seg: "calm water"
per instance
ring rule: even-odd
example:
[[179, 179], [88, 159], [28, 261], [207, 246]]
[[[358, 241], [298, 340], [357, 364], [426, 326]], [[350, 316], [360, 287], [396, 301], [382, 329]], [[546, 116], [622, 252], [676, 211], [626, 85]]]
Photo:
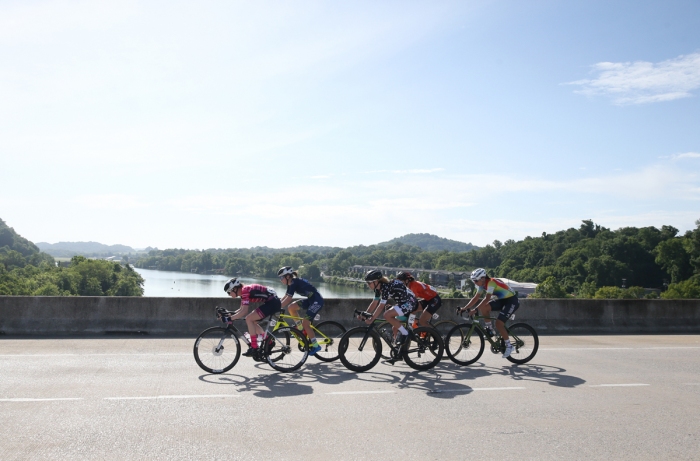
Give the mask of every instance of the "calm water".
[[[144, 279], [144, 296], [151, 297], [226, 297], [222, 286], [230, 277], [219, 275], [204, 275], [180, 272], [162, 271], [134, 268]], [[370, 291], [349, 287], [327, 284], [319, 282], [313, 283], [324, 298], [365, 298], [369, 299], [373, 296]], [[245, 284], [258, 283], [273, 288], [280, 295], [284, 294], [286, 287], [276, 279], [257, 279], [240, 277]]]

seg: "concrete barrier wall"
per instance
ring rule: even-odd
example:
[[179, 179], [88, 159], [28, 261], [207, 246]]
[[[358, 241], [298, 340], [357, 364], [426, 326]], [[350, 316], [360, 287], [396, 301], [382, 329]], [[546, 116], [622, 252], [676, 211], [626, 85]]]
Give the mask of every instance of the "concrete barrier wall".
[[[239, 301], [225, 298], [93, 297], [24, 297], [0, 296], [0, 335], [73, 336], [141, 334], [171, 336], [195, 336], [207, 327], [217, 325], [214, 309], [217, 305], [232, 310], [239, 308]], [[520, 308], [516, 313], [516, 321], [525, 321], [535, 327], [540, 334], [585, 334], [700, 333], [700, 300], [630, 300], [522, 299]], [[351, 316], [354, 309], [365, 310], [371, 299], [327, 299], [321, 314], [323, 320], [336, 320], [348, 327], [361, 324]], [[460, 320], [455, 314], [455, 308], [466, 303], [463, 299], [444, 300], [440, 319]]]

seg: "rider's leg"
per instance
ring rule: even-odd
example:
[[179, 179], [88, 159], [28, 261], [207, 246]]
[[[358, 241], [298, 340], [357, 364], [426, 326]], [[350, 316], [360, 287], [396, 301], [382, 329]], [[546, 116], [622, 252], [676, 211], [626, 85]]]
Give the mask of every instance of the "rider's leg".
[[263, 317], [259, 314], [258, 309], [256, 309], [245, 317], [245, 319], [251, 339], [251, 344], [253, 348], [257, 348], [259, 346], [258, 343], [257, 336], [264, 334], [264, 332], [258, 323]]
[[497, 318], [496, 323], [496, 328], [499, 333], [504, 340], [509, 340], [509, 337], [507, 332], [505, 328], [505, 322]]
[[395, 307], [385, 312], [384, 317], [392, 326], [395, 334], [398, 329], [403, 335], [408, 335], [408, 331], [396, 317], [403, 314], [403, 312], [397, 311]]

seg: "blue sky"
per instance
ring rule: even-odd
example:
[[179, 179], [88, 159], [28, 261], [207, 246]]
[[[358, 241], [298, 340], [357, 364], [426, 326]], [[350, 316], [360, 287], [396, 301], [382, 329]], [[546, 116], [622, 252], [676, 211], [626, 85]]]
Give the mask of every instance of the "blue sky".
[[576, 227], [586, 218], [608, 227], [672, 225], [685, 232], [700, 216], [700, 2], [692, 1], [283, 2], [2, 1], [0, 9], [0, 218], [32, 241], [97, 241], [108, 244], [187, 248], [371, 244], [409, 233], [425, 232], [479, 245]]

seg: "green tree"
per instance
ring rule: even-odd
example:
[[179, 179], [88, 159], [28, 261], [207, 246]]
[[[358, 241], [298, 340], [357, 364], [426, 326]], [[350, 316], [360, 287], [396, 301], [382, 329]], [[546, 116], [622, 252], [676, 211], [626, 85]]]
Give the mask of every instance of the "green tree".
[[661, 293], [661, 297], [665, 299], [700, 299], [700, 284], [696, 278], [670, 284], [665, 292]]
[[677, 283], [688, 278], [692, 275], [693, 269], [691, 262], [691, 255], [686, 248], [686, 239], [682, 238], [674, 238], [661, 242], [654, 251], [656, 254], [655, 262], [660, 266], [669, 274], [672, 283]]
[[557, 280], [554, 276], [550, 276], [544, 281], [537, 285], [535, 291], [530, 297], [537, 298], [566, 298], [567, 294], [563, 287], [559, 284]]

